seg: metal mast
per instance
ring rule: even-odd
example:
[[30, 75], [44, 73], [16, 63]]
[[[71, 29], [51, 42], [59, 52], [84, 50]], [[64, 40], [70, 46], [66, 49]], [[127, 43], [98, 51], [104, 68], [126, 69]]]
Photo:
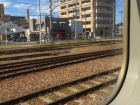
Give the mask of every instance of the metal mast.
[[53, 41], [52, 28], [52, 2], [53, 1], [49, 0], [49, 4], [50, 12], [50, 30], [51, 42], [53, 45]]
[[75, 9], [76, 14], [75, 19], [76, 17], [75, 28], [75, 40], [76, 40], [77, 28], [77, 0], [76, 1], [76, 11]]
[[86, 11], [84, 16], [85, 18], [85, 38], [86, 36]]
[[42, 44], [42, 40], [41, 27], [41, 13], [40, 4], [40, 0], [39, 1], [39, 15], [40, 25], [39, 23], [40, 27], [40, 44]]
[[112, 37], [114, 37], [115, 33], [115, 0], [114, 0], [113, 7], [113, 26], [112, 33]]
[[122, 10], [121, 12], [121, 36], [122, 34]]

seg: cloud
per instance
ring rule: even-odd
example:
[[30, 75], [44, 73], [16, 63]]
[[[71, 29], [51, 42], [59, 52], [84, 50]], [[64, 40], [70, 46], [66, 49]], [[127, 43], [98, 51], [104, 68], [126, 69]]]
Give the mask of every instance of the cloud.
[[9, 12], [10, 11], [5, 11], [5, 14], [8, 14]]
[[11, 3], [11, 1], [0, 0], [0, 4], [4, 4], [4, 7], [8, 7]]
[[[48, 5], [41, 5], [41, 13], [45, 13], [50, 14], [49, 7]], [[59, 7], [57, 7], [53, 8], [53, 11], [51, 12], [58, 12], [59, 11]], [[39, 7], [35, 8], [37, 9], [33, 9], [38, 13], [39, 13]], [[51, 6], [53, 7], [55, 6]]]
[[[41, 5], [40, 8], [41, 6], [41, 14], [43, 15], [44, 14], [48, 14], [49, 15], [50, 14], [49, 7], [48, 5]], [[36, 7], [33, 7], [33, 6], [28, 9], [32, 10], [33, 13], [33, 11], [36, 12], [36, 15], [39, 15], [39, 6]], [[54, 13], [54, 12], [56, 13], [51, 15], [54, 15], [59, 14], [59, 6], [57, 7], [55, 7], [52, 12]], [[53, 5], [52, 7], [54, 7]]]
[[49, 0], [41, 0], [41, 2], [45, 2]]
[[30, 19], [37, 19], [39, 17], [35, 16], [30, 16]]
[[[49, 6], [47, 5], [43, 5], [39, 6], [41, 7], [41, 13], [49, 13]], [[39, 12], [39, 7], [37, 7], [36, 12], [40, 13]]]
[[33, 10], [37, 9], [34, 7], [29, 8], [32, 10]]
[[19, 8], [23, 8], [27, 9], [31, 6], [33, 5], [31, 4], [18, 4], [20, 5], [17, 4], [12, 7]]

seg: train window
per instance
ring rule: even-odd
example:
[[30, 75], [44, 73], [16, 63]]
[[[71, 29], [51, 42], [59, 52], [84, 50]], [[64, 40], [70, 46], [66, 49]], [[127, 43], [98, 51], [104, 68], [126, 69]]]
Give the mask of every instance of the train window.
[[[129, 55], [129, 40], [135, 42], [130, 34], [134, 33], [136, 43], [132, 45], [139, 45], [139, 38], [138, 34], [139, 32], [138, 13], [139, 5], [135, 5], [140, 3], [138, 0], [112, 0], [110, 3], [110, 0], [39, 0], [23, 0], [25, 1], [17, 0], [11, 1], [3, 0], [0, 4], [0, 45], [0, 105], [110, 105], [132, 105], [134, 98], [128, 103], [127, 99], [131, 98], [129, 93], [125, 100], [123, 100], [123, 95], [127, 95], [124, 87], [130, 86], [130, 93], [136, 95], [134, 87], [138, 88], [136, 80], [140, 77], [137, 75], [133, 77], [136, 73], [139, 73], [138, 68], [134, 67], [137, 71], [128, 71], [128, 63], [133, 63], [128, 61]], [[131, 59], [135, 58], [139, 59], [140, 58], [135, 56], [139, 53], [139, 48], [135, 46], [134, 49], [135, 53]], [[26, 41], [17, 39], [20, 37], [26, 37]], [[134, 65], [138, 66], [140, 62], [133, 62]], [[53, 27], [53, 21], [56, 21], [55, 29]], [[89, 11], [82, 11], [84, 7]], [[128, 81], [129, 79], [132, 83], [131, 87]], [[45, 23], [43, 27], [41, 27], [41, 23]], [[135, 22], [137, 27], [133, 28]], [[139, 103], [136, 99], [136, 105]], [[130, 10], [134, 12], [130, 14]], [[39, 26], [35, 26], [37, 22]], [[127, 80], [127, 76], [130, 78]], [[131, 70], [132, 66], [130, 66]]]

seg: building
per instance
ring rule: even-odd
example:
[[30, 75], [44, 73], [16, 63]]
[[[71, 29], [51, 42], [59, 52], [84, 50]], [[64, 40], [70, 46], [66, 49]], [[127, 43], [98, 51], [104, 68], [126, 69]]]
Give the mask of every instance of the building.
[[[52, 33], [54, 37], [54, 41], [55, 39], [58, 40], [63, 40], [67, 38], [68, 35], [69, 37], [69, 32], [68, 19], [66, 18], [52, 18]], [[34, 41], [39, 40], [40, 23], [40, 20], [38, 19], [30, 19], [29, 22], [29, 29], [26, 29], [25, 32], [25, 36], [26, 36], [28, 41]], [[50, 34], [48, 33], [50, 33], [49, 29], [50, 25], [50, 19], [45, 17], [44, 17], [42, 18], [41, 19], [41, 26], [42, 38], [43, 40], [45, 36], [45, 38], [50, 38]]]
[[[116, 25], [115, 30], [116, 35], [117, 34], [121, 34], [122, 33], [123, 35], [123, 26], [122, 26], [117, 27]], [[121, 30], [122, 30], [122, 31], [121, 32]]]
[[[18, 25], [19, 26], [29, 26], [29, 9], [26, 10], [26, 17], [18, 16], [5, 15], [4, 12], [4, 5], [2, 4], [0, 4], [0, 26], [2, 24], [9, 23], [13, 23]], [[26, 18], [28, 19], [25, 19]]]
[[[0, 26], [0, 39], [2, 40], [6, 40], [6, 35], [7, 33], [7, 38], [14, 37], [25, 37], [25, 29], [22, 27], [20, 27], [16, 24], [10, 23], [6, 23], [1, 25]], [[7, 32], [7, 30], [8, 30], [8, 31]], [[6, 31], [6, 32], [5, 33], [5, 31]]]
[[[77, 30], [76, 39], [85, 39], [85, 33], [83, 31], [83, 21], [77, 21], [77, 25], [76, 26]], [[69, 35], [69, 39], [74, 39], [75, 37], [75, 25], [76, 21], [71, 21], [70, 19], [69, 26], [70, 34]]]
[[[68, 18], [69, 20], [73, 20], [73, 18], [75, 18], [76, 11], [75, 13], [76, 7], [76, 3], [77, 5], [77, 10], [78, 14], [77, 17], [77, 21], [83, 21], [83, 31], [85, 28], [85, 23], [86, 25], [86, 36], [90, 35], [90, 37], [94, 37], [94, 36], [96, 33], [96, 37], [98, 34], [98, 30], [103, 30], [103, 36], [110, 35], [111, 35], [113, 26], [113, 2], [116, 0], [77, 0], [77, 4], [75, 1], [76, 0], [59, 0], [60, 7], [59, 5], [60, 11], [60, 18]], [[114, 15], [115, 13], [115, 6], [114, 8]], [[95, 30], [95, 34], [92, 32]], [[85, 22], [85, 18], [86, 16], [86, 20]], [[114, 20], [115, 22], [115, 19]]]

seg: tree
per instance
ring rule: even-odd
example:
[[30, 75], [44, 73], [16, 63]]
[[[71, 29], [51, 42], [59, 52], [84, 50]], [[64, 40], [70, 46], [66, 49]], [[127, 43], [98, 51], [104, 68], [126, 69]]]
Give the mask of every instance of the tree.
[[98, 34], [99, 36], [103, 35], [103, 30], [98, 30]]
[[115, 25], [118, 26], [116, 27], [123, 26], [123, 22], [121, 22]]

